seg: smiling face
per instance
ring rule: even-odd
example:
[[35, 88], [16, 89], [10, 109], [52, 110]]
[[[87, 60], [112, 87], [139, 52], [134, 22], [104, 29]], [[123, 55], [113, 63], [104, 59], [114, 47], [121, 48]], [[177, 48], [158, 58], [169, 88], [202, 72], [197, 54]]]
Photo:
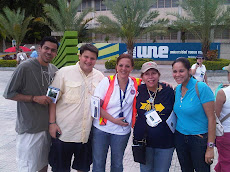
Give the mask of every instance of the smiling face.
[[57, 53], [57, 44], [55, 43], [51, 43], [53, 42], [46, 41], [42, 47], [39, 47], [39, 55], [38, 60], [41, 65], [46, 66], [51, 62], [54, 57], [56, 57]]
[[188, 82], [190, 78], [190, 70], [186, 69], [182, 62], [176, 62], [173, 66], [173, 76], [176, 82], [179, 84], [187, 85]]
[[148, 89], [152, 91], [153, 91], [157, 88], [158, 84], [158, 83], [160, 76], [159, 72], [155, 69], [150, 69], [148, 70], [142, 74], [142, 79], [145, 83]]
[[96, 62], [97, 58], [97, 57], [96, 53], [89, 51], [90, 50], [86, 50], [81, 54], [79, 56], [79, 63], [80, 67], [85, 74], [88, 75], [92, 70]]
[[121, 58], [116, 66], [116, 70], [118, 74], [118, 78], [123, 79], [127, 79], [130, 73], [133, 69], [131, 61], [129, 58], [122, 58], [122, 60]]

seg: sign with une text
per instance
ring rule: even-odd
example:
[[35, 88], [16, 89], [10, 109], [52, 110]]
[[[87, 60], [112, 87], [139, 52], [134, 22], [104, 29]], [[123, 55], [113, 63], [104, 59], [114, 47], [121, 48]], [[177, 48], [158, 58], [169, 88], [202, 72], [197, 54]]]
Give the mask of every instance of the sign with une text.
[[[201, 44], [199, 43], [136, 43], [133, 52], [133, 57], [136, 58], [150, 58], [155, 60], [174, 61], [176, 58], [181, 57], [191, 58], [195, 58], [197, 55], [202, 54], [201, 48]], [[218, 50], [218, 57], [220, 53], [220, 43], [212, 43], [210, 47], [211, 50]], [[119, 44], [119, 54], [125, 53], [127, 52], [126, 45], [127, 44]]]

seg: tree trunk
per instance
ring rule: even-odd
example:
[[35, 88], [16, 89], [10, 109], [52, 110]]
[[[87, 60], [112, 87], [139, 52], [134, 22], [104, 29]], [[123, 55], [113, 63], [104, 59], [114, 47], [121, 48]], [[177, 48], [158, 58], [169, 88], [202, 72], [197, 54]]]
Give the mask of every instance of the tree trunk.
[[184, 31], [183, 31], [181, 31], [181, 39], [182, 43], [185, 43], [185, 38], [186, 40], [185, 33]]
[[133, 58], [133, 56], [134, 42], [132, 40], [128, 40], [126, 44], [127, 44], [127, 50], [128, 54], [132, 55]]
[[205, 39], [202, 43], [202, 49], [203, 55], [205, 59], [206, 61], [207, 59], [207, 52], [208, 52], [210, 48], [210, 44], [209, 40]]
[[6, 43], [4, 37], [3, 39], [3, 45], [2, 49], [3, 47], [3, 53], [6, 48]]

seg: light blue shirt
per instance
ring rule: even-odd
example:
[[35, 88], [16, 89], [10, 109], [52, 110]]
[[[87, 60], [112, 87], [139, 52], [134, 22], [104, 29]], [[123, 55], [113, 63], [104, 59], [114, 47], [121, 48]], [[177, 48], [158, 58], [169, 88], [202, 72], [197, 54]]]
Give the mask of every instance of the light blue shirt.
[[198, 98], [195, 87], [197, 80], [192, 77], [191, 78], [186, 87], [188, 90], [182, 100], [181, 97], [181, 84], [177, 86], [176, 91], [174, 109], [174, 111], [178, 117], [177, 120], [176, 130], [185, 135], [192, 135], [203, 134], [208, 132], [208, 120], [203, 108], [202, 104], [212, 101], [214, 101], [214, 96], [212, 90], [203, 82], [198, 82], [198, 87], [200, 98], [201, 99]]
[[31, 53], [30, 57], [35, 58], [39, 57], [38, 56], [37, 51], [35, 50]]

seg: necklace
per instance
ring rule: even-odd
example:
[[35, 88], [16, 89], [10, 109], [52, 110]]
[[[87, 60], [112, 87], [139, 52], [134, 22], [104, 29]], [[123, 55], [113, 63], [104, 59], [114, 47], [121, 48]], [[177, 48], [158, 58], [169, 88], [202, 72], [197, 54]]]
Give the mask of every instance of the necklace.
[[[48, 85], [52, 84], [51, 83], [51, 77], [48, 69], [48, 72], [44, 71], [43, 70], [41, 65], [41, 70], [42, 82], [42, 86], [45, 86], [44, 81], [44, 77]], [[48, 78], [45, 76], [48, 75]]]
[[154, 91], [152, 95], [149, 90], [150, 89], [147, 89], [149, 96], [150, 96], [148, 100], [152, 105], [152, 109], [154, 107], [154, 103], [157, 93], [159, 89], [159, 83], [158, 86], [155, 93]]

